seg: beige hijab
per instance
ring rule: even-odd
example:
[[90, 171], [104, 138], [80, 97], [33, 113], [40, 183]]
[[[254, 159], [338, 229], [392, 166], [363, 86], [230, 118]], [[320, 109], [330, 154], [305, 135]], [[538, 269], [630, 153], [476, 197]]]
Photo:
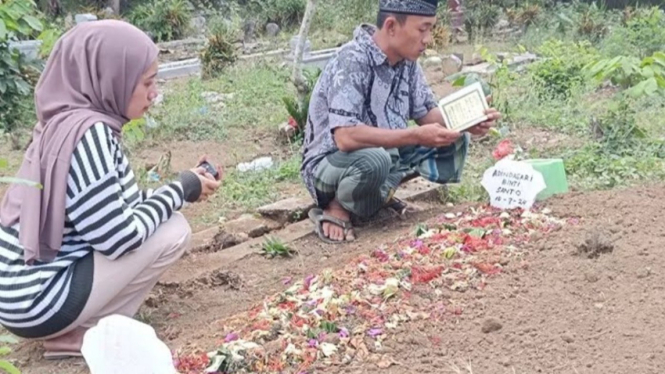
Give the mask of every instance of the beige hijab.
[[29, 265], [35, 261], [50, 262], [55, 258], [62, 244], [65, 215], [67, 181], [72, 155], [79, 141], [87, 130], [96, 123], [103, 122], [112, 129], [115, 136], [120, 137], [122, 126], [128, 122], [125, 114], [133, 92], [142, 75], [157, 59], [158, 49], [149, 37], [139, 29], [123, 21], [105, 20], [84, 23], [75, 27], [60, 38], [52, 52], [35, 90], [36, 111], [38, 120], [17, 177], [41, 183], [44, 189], [14, 183], [6, 193], [0, 207], [0, 222], [4, 227], [20, 222], [19, 241], [24, 250], [24, 261]]

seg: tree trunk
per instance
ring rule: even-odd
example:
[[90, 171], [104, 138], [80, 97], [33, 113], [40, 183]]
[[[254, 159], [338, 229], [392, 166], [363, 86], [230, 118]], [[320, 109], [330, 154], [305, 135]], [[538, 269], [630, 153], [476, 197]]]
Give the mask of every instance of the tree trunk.
[[303, 59], [304, 51], [310, 26], [315, 12], [316, 0], [308, 0], [298, 36], [298, 42], [294, 53], [293, 72], [292, 79], [297, 91], [300, 103], [302, 104], [307, 94], [308, 89], [303, 74]]

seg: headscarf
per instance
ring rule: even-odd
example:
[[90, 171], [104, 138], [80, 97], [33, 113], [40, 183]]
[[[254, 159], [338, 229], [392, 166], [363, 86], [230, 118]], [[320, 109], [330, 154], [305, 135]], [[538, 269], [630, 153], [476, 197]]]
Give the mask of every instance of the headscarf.
[[158, 57], [158, 49], [151, 39], [141, 30], [123, 21], [103, 20], [83, 23], [72, 28], [57, 41], [35, 89], [35, 103], [38, 122], [32, 132], [32, 140], [27, 149], [17, 177], [39, 183], [44, 187], [40, 189], [23, 184], [11, 184], [0, 205], [0, 223], [6, 227], [20, 223], [19, 242], [24, 250], [24, 262], [31, 265], [34, 261], [51, 262], [61, 248], [66, 215], [67, 181], [73, 152], [86, 131], [96, 123], [101, 122], [110, 127], [115, 136], [120, 137], [122, 126], [127, 123], [126, 112], [134, 90], [143, 75]]

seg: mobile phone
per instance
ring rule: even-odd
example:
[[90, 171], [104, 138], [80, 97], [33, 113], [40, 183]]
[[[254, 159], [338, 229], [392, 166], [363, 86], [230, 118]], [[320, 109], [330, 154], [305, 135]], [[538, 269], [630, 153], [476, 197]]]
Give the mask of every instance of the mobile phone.
[[209, 162], [207, 161], [205, 161], [199, 165], [199, 167], [203, 167], [206, 171], [206, 172], [210, 174], [216, 179], [220, 176], [219, 175], [217, 168], [216, 168]]

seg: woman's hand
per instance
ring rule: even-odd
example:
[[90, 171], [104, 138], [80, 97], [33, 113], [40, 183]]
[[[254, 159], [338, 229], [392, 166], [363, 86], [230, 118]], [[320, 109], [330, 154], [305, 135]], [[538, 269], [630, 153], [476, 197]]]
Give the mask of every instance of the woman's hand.
[[[217, 176], [216, 180], [220, 181], [223, 179], [224, 171], [222, 166], [220, 165], [215, 165], [217, 173]], [[202, 163], [209, 162], [207, 156], [208, 155], [204, 155], [199, 158], [197, 165], [196, 164], [195, 168], [198, 168]]]
[[201, 194], [198, 200], [199, 202], [207, 200], [209, 196], [215, 193], [221, 184], [221, 180], [216, 180], [204, 167], [198, 167], [190, 170], [198, 176], [201, 186]]
[[[205, 201], [212, 195], [216, 192], [221, 185], [224, 173], [223, 172], [223, 168], [219, 165], [217, 165], [217, 178], [216, 178], [202, 166], [198, 166], [190, 170], [198, 176], [201, 183], [201, 194], [198, 201]], [[208, 162], [207, 156], [203, 155], [205, 156], [200, 157], [197, 166], [205, 162]]]

